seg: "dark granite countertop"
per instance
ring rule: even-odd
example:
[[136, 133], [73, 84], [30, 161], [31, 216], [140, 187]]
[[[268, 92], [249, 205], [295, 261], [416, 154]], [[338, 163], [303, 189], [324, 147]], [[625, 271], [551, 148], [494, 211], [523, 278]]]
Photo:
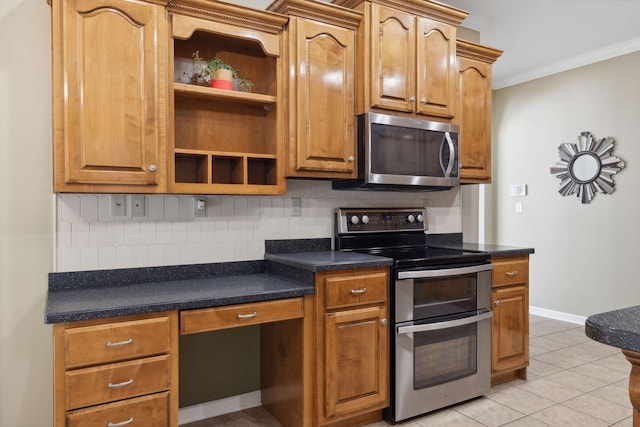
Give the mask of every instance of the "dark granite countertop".
[[593, 315], [588, 317], [585, 323], [585, 334], [590, 338], [596, 341], [615, 347], [640, 353], [640, 305]]
[[205, 278], [172, 280], [113, 286], [86, 287], [49, 291], [45, 311], [45, 323], [54, 323], [174, 310], [184, 310], [289, 298], [312, 294], [316, 291], [313, 283], [296, 282], [265, 273], [230, 276], [214, 276]]
[[[185, 310], [245, 303], [297, 297], [315, 293], [314, 273], [321, 271], [342, 270], [392, 265], [392, 259], [362, 254], [319, 250], [288, 253], [267, 253], [264, 260], [124, 269], [49, 273], [49, 286], [44, 316], [45, 323], [57, 323], [174, 310]], [[291, 244], [276, 242], [278, 248], [291, 249]], [[321, 240], [319, 248], [327, 248], [327, 242]], [[307, 241], [304, 246], [293, 248], [298, 250], [310, 246]]]
[[306, 271], [315, 272], [376, 267], [387, 267], [392, 265], [393, 260], [389, 258], [352, 252], [330, 251], [312, 251], [308, 252], [278, 253], [265, 253], [265, 260], [285, 265]]
[[439, 247], [451, 249], [458, 249], [470, 252], [484, 252], [489, 253], [492, 257], [501, 256], [512, 256], [529, 255], [535, 252], [533, 248], [519, 247], [490, 244], [483, 244], [462, 242], [460, 243], [430, 244], [433, 247]]

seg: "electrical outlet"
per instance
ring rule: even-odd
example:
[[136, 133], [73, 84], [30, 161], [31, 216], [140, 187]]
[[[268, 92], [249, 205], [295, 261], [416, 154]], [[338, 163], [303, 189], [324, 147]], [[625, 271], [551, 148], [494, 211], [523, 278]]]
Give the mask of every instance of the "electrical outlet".
[[140, 218], [146, 216], [146, 195], [135, 194], [131, 196], [131, 204], [130, 202], [131, 210], [131, 216], [134, 218]]
[[206, 217], [206, 199], [203, 197], [195, 197], [194, 200], [194, 217]]
[[293, 198], [291, 198], [291, 216], [293, 217], [297, 217], [301, 216], [301, 198], [297, 197]]
[[121, 217], [126, 216], [125, 201], [125, 196], [122, 194], [112, 194], [110, 198], [111, 204], [111, 217]]

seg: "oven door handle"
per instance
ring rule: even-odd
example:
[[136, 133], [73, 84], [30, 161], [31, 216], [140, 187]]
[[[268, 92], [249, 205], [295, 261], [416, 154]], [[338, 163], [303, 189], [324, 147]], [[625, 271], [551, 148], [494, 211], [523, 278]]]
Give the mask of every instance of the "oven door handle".
[[474, 316], [448, 321], [435, 323], [406, 326], [401, 326], [397, 328], [397, 334], [406, 334], [418, 332], [432, 331], [456, 327], [478, 322], [492, 317], [492, 311], [487, 312]]
[[447, 269], [429, 270], [403, 271], [398, 271], [398, 279], [406, 279], [427, 278], [460, 275], [493, 270], [492, 264], [483, 264], [481, 265]]

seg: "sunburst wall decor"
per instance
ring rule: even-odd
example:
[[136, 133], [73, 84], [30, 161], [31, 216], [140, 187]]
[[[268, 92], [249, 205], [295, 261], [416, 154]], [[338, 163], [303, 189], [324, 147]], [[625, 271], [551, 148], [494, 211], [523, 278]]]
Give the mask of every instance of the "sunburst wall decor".
[[612, 155], [615, 143], [614, 138], [608, 137], [595, 141], [590, 132], [582, 132], [577, 139], [577, 143], [563, 143], [558, 148], [560, 160], [555, 166], [550, 168], [550, 172], [560, 179], [559, 192], [562, 196], [576, 194], [583, 204], [589, 204], [598, 191], [608, 195], [616, 191], [613, 176], [625, 167], [625, 162], [619, 158]]

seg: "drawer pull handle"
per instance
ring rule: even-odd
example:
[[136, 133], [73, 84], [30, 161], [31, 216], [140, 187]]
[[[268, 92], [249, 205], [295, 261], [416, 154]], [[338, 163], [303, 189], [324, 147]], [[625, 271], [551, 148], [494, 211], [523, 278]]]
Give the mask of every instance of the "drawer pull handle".
[[108, 387], [111, 388], [117, 388], [133, 384], [134, 381], [132, 377], [128, 380], [123, 382], [117, 383], [108, 383]]
[[367, 288], [363, 288], [359, 289], [353, 289], [350, 291], [352, 295], [359, 295], [364, 294], [367, 290]]
[[243, 314], [241, 313], [237, 315], [237, 319], [249, 319], [253, 318], [257, 316], [257, 312], [254, 311], [254, 312], [247, 314]]
[[516, 271], [508, 271], [510, 272], [505, 272], [505, 275], [508, 277], [513, 277], [517, 275], [519, 273]]
[[110, 422], [106, 425], [109, 427], [119, 427], [124, 426], [133, 422], [135, 418], [131, 417], [130, 418], [124, 421], [118, 422]]
[[130, 339], [122, 341], [116, 342], [112, 342], [110, 341], [106, 343], [106, 346], [109, 347], [117, 347], [126, 345], [131, 344], [134, 342], [133, 338], [130, 338]]

